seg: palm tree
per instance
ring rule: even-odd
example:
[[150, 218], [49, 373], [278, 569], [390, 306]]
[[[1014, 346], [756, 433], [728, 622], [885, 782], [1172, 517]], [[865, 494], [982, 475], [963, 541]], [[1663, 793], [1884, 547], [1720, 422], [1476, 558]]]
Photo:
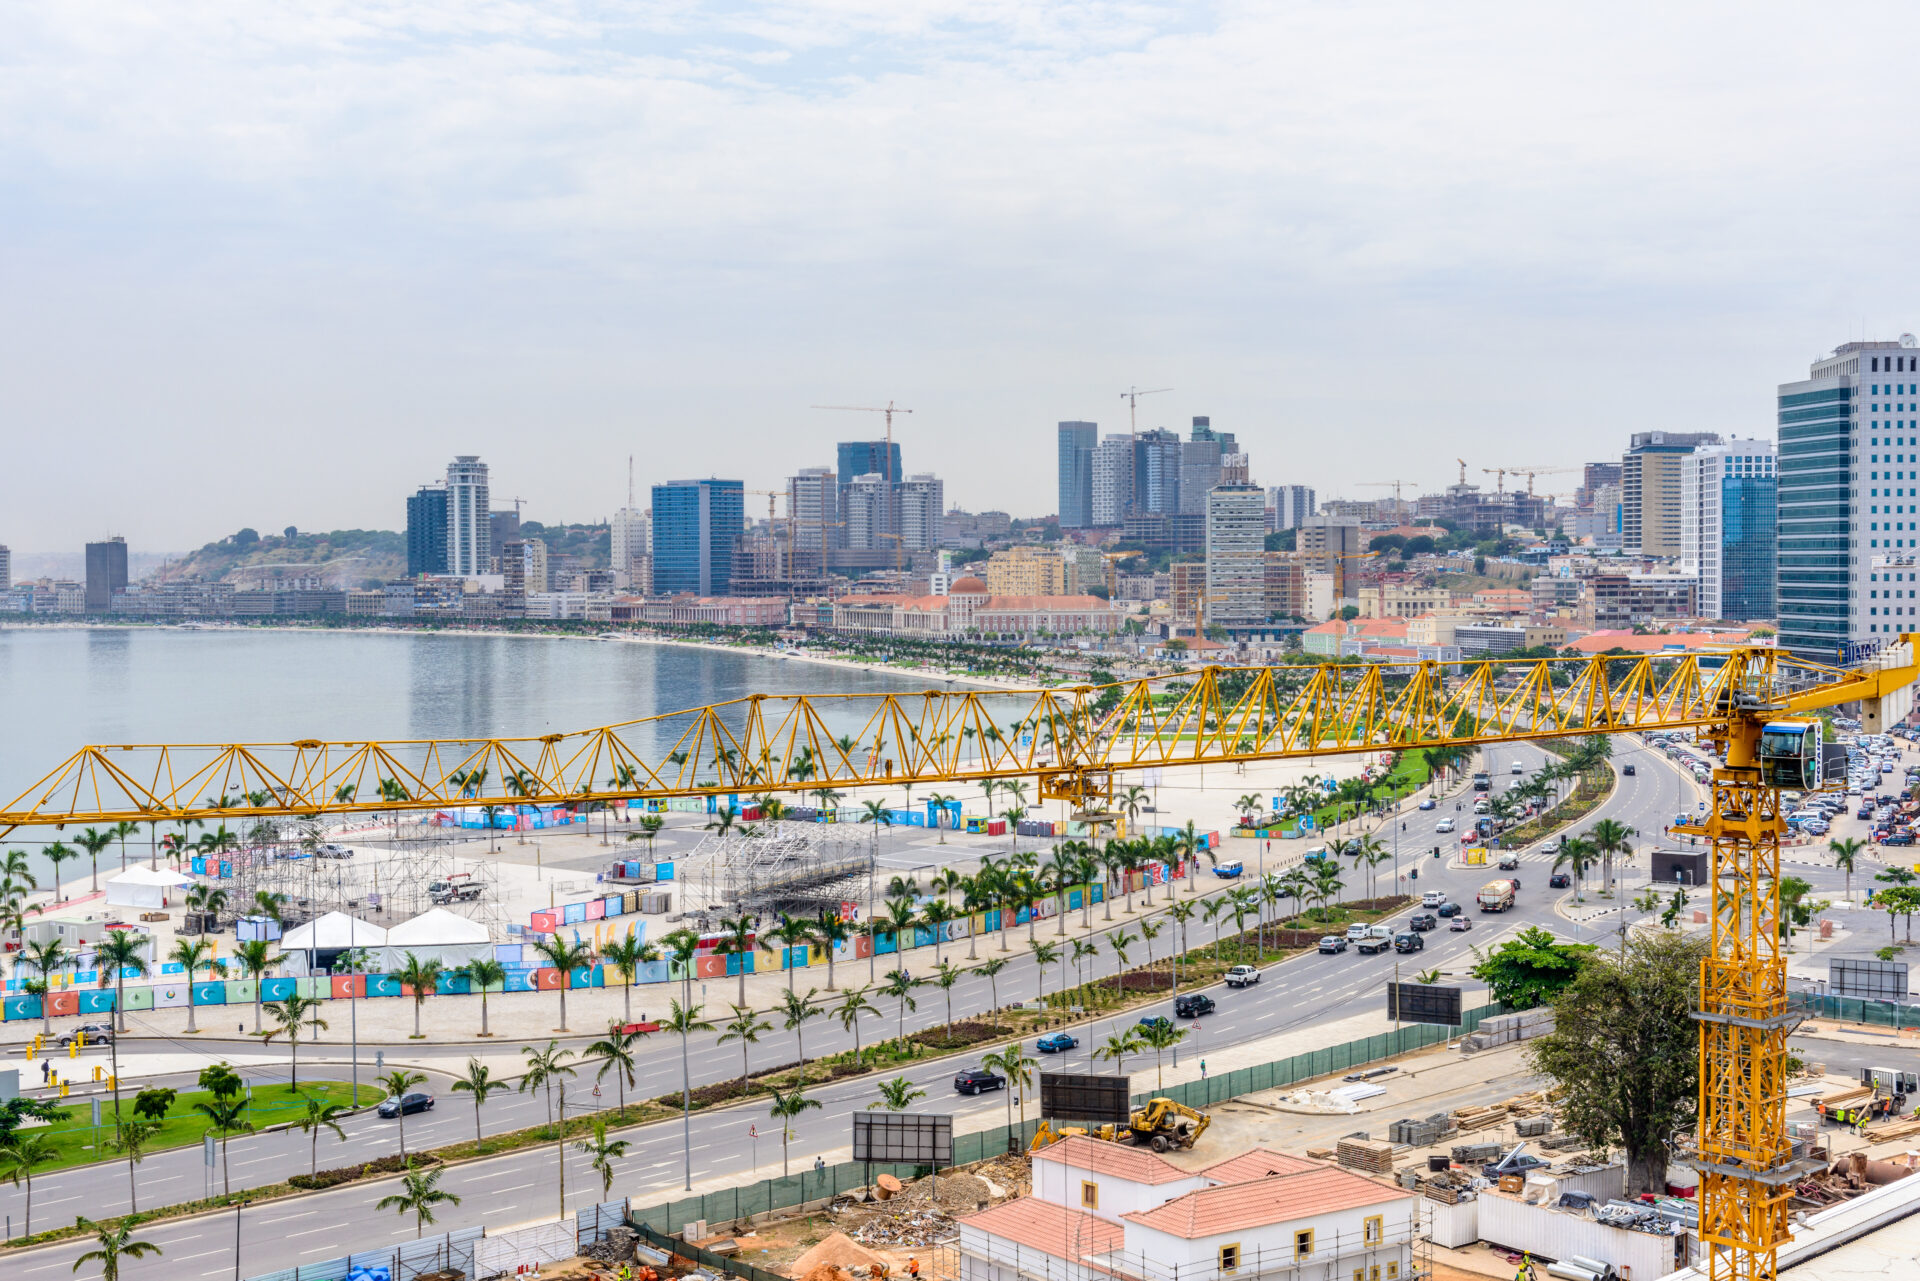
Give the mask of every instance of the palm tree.
[[576, 1075], [576, 1069], [568, 1064], [567, 1060], [573, 1057], [573, 1051], [559, 1046], [557, 1040], [550, 1039], [545, 1050], [537, 1050], [530, 1046], [522, 1048], [527, 1061], [527, 1069], [521, 1077], [516, 1091], [526, 1093], [539, 1090], [545, 1094], [547, 1105], [547, 1121], [550, 1126], [553, 1122], [553, 1091], [555, 1086]]
[[779, 1010], [784, 1016], [783, 1029], [796, 1035], [796, 1055], [804, 1081], [806, 1060], [804, 1049], [803, 1031], [805, 1022], [826, 1012], [813, 1001], [818, 989], [810, 988], [805, 997], [797, 995], [791, 988], [783, 994]]
[[631, 1145], [629, 1141], [607, 1138], [607, 1123], [603, 1118], [595, 1117], [592, 1123], [592, 1139], [577, 1141], [574, 1146], [576, 1150], [590, 1157], [590, 1168], [600, 1174], [602, 1180], [603, 1198], [609, 1196], [614, 1173], [613, 1166], [616, 1161], [627, 1155]]
[[1124, 988], [1123, 977], [1128, 965], [1128, 951], [1134, 942], [1138, 942], [1138, 937], [1124, 929], [1111, 933], [1107, 936], [1109, 948], [1116, 954], [1116, 993], [1124, 997]]
[[930, 793], [927, 800], [935, 806], [936, 819], [935, 824], [939, 833], [938, 844], [945, 844], [945, 833], [947, 829], [947, 812], [955, 798], [951, 795], [940, 793]]
[[444, 1204], [459, 1205], [461, 1197], [436, 1187], [445, 1169], [444, 1165], [418, 1170], [410, 1168], [402, 1177], [402, 1191], [383, 1198], [375, 1205], [378, 1210], [394, 1209], [403, 1216], [410, 1214], [416, 1218], [416, 1238], [423, 1236], [424, 1226], [435, 1221], [432, 1210], [435, 1205]]
[[1093, 1058], [1115, 1061], [1117, 1074], [1124, 1075], [1124, 1056], [1140, 1052], [1142, 1045], [1138, 1027], [1130, 1027], [1123, 1033], [1109, 1034], [1103, 1043], [1093, 1051]]
[[1161, 1058], [1162, 1052], [1175, 1046], [1187, 1035], [1186, 1031], [1176, 1026], [1171, 1020], [1157, 1019], [1150, 1024], [1137, 1027], [1136, 1031], [1140, 1045], [1154, 1050], [1156, 1057], [1156, 1091], [1165, 1088]]
[[1603, 819], [1598, 821], [1588, 830], [1587, 835], [1596, 853], [1603, 857], [1603, 888], [1611, 889], [1613, 882], [1613, 858], [1616, 853], [1629, 857], [1632, 853], [1631, 838], [1637, 834], [1636, 830], [1614, 819]]
[[274, 953], [271, 944], [264, 940], [246, 940], [236, 944], [233, 950], [233, 957], [242, 971], [254, 984], [255, 1025], [253, 1031], [255, 1036], [260, 1034], [263, 999], [261, 980], [269, 970], [283, 961], [284, 957]]
[[421, 1010], [427, 997], [437, 993], [439, 979], [445, 967], [437, 958], [421, 959], [410, 951], [405, 954], [405, 964], [394, 974], [404, 989], [409, 989], [414, 1004], [415, 1030], [411, 1039], [423, 1039], [420, 1029]]
[[310, 1136], [310, 1176], [317, 1175], [317, 1146], [319, 1134], [323, 1130], [331, 1131], [341, 1142], [347, 1138], [337, 1119], [349, 1110], [343, 1105], [312, 1097], [305, 1099], [304, 1114], [294, 1122], [294, 1126]]
[[1056, 934], [1062, 936], [1066, 933], [1067, 901], [1068, 892], [1081, 876], [1083, 852], [1091, 848], [1085, 842], [1065, 841], [1055, 846], [1041, 870], [1047, 885], [1056, 900], [1058, 916]]
[[793, 1090], [783, 1093], [777, 1090], [772, 1091], [772, 1102], [769, 1115], [781, 1122], [783, 1177], [787, 1177], [789, 1172], [789, 1148], [790, 1129], [789, 1122], [808, 1109], [817, 1109], [822, 1106], [819, 1102], [805, 1098], [801, 1087], [796, 1086]]
[[53, 975], [72, 960], [65, 945], [57, 936], [47, 940], [27, 943], [20, 953], [15, 965], [16, 972], [23, 966], [32, 968], [37, 977], [32, 981], [41, 995], [43, 1033], [50, 1034], [51, 982]]
[[865, 996], [867, 988], [856, 988], [843, 993], [839, 1004], [831, 1013], [854, 1038], [856, 1063], [862, 1058], [858, 1028], [858, 1020], [863, 1015], [877, 1015], [878, 1011]]
[[715, 810], [703, 829], [715, 831], [719, 836], [724, 837], [733, 829], [739, 818], [739, 811], [730, 801], [726, 806]]
[[739, 997], [737, 1004], [746, 1005], [745, 980], [748, 970], [747, 959], [754, 954], [756, 947], [765, 945], [756, 941], [754, 920], [745, 914], [736, 918], [722, 918], [717, 930], [722, 937], [716, 950], [721, 954], [741, 956], [738, 987]]
[[668, 1018], [661, 1024], [664, 1030], [678, 1035], [682, 1042], [683, 1076], [683, 1127], [689, 1123], [690, 1113], [690, 1070], [687, 1048], [688, 1039], [693, 1032], [713, 1030], [713, 1024], [702, 1016], [702, 1005], [693, 1004], [683, 1007], [679, 1001], [672, 999]]
[[828, 979], [826, 987], [829, 992], [836, 990], [834, 972], [836, 949], [852, 935], [852, 927], [836, 913], [823, 909], [811, 924], [813, 938], [826, 951], [828, 960]]
[[[814, 927], [811, 921], [795, 918], [782, 913], [777, 926], [765, 932], [764, 937], [781, 946], [783, 959], [787, 958], [788, 950], [810, 943], [814, 936]], [[789, 992], [795, 985], [794, 973], [798, 967], [788, 964], [786, 968], [789, 976]]]
[[1057, 944], [1034, 942], [1029, 945], [1036, 963], [1040, 999], [1044, 1002], [1044, 976], [1046, 967], [1060, 960], [1060, 950]]
[[1325, 907], [1331, 903], [1337, 903], [1344, 886], [1341, 869], [1327, 858], [1316, 862], [1313, 877], [1312, 892], [1323, 921], [1329, 918]]
[[1173, 961], [1174, 989], [1177, 993], [1180, 961], [1189, 950], [1188, 929], [1191, 920], [1201, 909], [1201, 905], [1192, 899], [1184, 902], [1175, 902], [1167, 911], [1178, 931], [1178, 944]]
[[41, 852], [52, 866], [53, 876], [53, 891], [56, 901], [64, 901], [64, 896], [61, 892], [60, 864], [78, 857], [78, 852], [59, 842], [47, 844]]
[[741, 1088], [744, 1093], [748, 1088], [750, 1047], [758, 1043], [761, 1033], [771, 1030], [772, 1025], [747, 1006], [735, 1004], [731, 1007], [733, 1018], [722, 1026], [722, 1033], [717, 1039], [716, 1044], [724, 1044], [736, 1040], [741, 1044], [742, 1062]]
[[236, 1094], [216, 1094], [211, 1098], [194, 1102], [190, 1108], [207, 1119], [207, 1130], [218, 1136], [221, 1152], [223, 1192], [230, 1195], [230, 1167], [228, 1159], [228, 1140], [233, 1133], [251, 1132], [256, 1128], [249, 1118], [250, 1106], [249, 1100]]
[[84, 1216], [78, 1216], [76, 1226], [83, 1232], [91, 1231], [94, 1235], [95, 1248], [82, 1254], [75, 1260], [72, 1270], [77, 1272], [84, 1264], [97, 1263], [101, 1266], [101, 1281], [121, 1281], [121, 1259], [137, 1259], [151, 1255], [156, 1257], [162, 1254], [161, 1248], [153, 1243], [132, 1238], [132, 1224], [122, 1219], [111, 1228], [94, 1222]]
[[136, 1166], [144, 1158], [146, 1144], [164, 1128], [159, 1120], [134, 1119], [117, 1121], [115, 1128], [115, 1137], [112, 1146], [127, 1156], [129, 1169], [130, 1211], [138, 1213]]
[[646, 815], [637, 820], [641, 831], [637, 834], [629, 834], [628, 840], [641, 839], [646, 842], [649, 858], [652, 859], [654, 851], [654, 843], [659, 832], [664, 827], [664, 820], [656, 815]]
[[893, 820], [892, 812], [887, 806], [884, 798], [862, 802], [862, 814], [858, 821], [874, 825], [872, 844], [873, 856], [877, 858], [879, 830], [881, 826], [891, 827]]
[[23, 1222], [24, 1235], [31, 1235], [32, 1170], [34, 1166], [47, 1164], [56, 1158], [58, 1152], [48, 1135], [31, 1131], [16, 1131], [0, 1145], [0, 1171], [15, 1187], [25, 1183], [25, 1210]]
[[1581, 898], [1585, 871], [1590, 869], [1596, 859], [1596, 851], [1591, 839], [1569, 836], [1563, 839], [1560, 850], [1554, 859], [1553, 868], [1556, 872], [1565, 866], [1570, 868], [1574, 877], [1576, 900]]
[[945, 1000], [947, 1017], [946, 1022], [947, 1031], [950, 1039], [953, 1025], [952, 989], [963, 976], [965, 972], [952, 964], [944, 961], [937, 964], [934, 977], [931, 982], [942, 990]]
[[615, 1075], [619, 1108], [624, 1111], [624, 1089], [637, 1084], [637, 1074], [633, 1045], [647, 1034], [642, 1032], [623, 1032], [621, 1022], [610, 1022], [607, 1035], [589, 1045], [583, 1053], [583, 1059], [600, 1059], [601, 1065], [595, 1077], [596, 1082], [603, 1080], [610, 1071]]
[[990, 984], [993, 1008], [997, 1011], [1000, 1007], [997, 994], [997, 975], [1003, 972], [1009, 963], [1008, 958], [996, 957], [976, 967], [974, 972], [979, 976], [987, 978]]
[[324, 1002], [321, 998], [304, 996], [295, 990], [280, 1002], [267, 1003], [264, 1008], [277, 1025], [266, 1033], [264, 1038], [268, 1043], [276, 1036], [285, 1035], [290, 1052], [290, 1088], [297, 1092], [297, 1044], [303, 1033], [315, 1036], [330, 1025], [318, 1015]]
[[566, 1012], [566, 993], [570, 985], [574, 969], [584, 966], [591, 961], [593, 953], [590, 944], [578, 941], [570, 942], [557, 934], [534, 943], [534, 950], [558, 972], [557, 988], [560, 1005], [560, 1027], [554, 1030], [565, 1034], [568, 1030]]
[[1024, 1102], [1028, 1088], [1033, 1083], [1033, 1069], [1038, 1066], [1038, 1060], [1026, 1056], [1019, 1041], [1007, 1044], [1001, 1052], [982, 1055], [982, 1066], [1007, 1078], [1009, 1085], [1007, 1103], [1009, 1124], [1012, 1124], [1013, 1094], [1018, 1093], [1020, 1097], [1021, 1124], [1024, 1128]]
[[936, 963], [940, 962], [942, 945], [944, 941], [944, 926], [961, 917], [960, 913], [949, 903], [942, 899], [935, 899], [922, 908], [921, 919], [931, 930], [936, 951]]
[[493, 1078], [490, 1069], [474, 1057], [469, 1057], [466, 1076], [453, 1080], [452, 1089], [458, 1092], [470, 1092], [473, 1096], [475, 1111], [476, 1137], [476, 1149], [483, 1141], [481, 1122], [481, 1108], [486, 1099], [492, 1094], [507, 1087], [507, 1081]]
[[[209, 967], [212, 962], [212, 942], [203, 938], [177, 938], [167, 958], [170, 962], [181, 965], [190, 990], [198, 971]], [[189, 990], [187, 1033], [197, 1033], [194, 1005]]]
[[917, 1088], [907, 1076], [901, 1076], [877, 1083], [880, 1099], [867, 1105], [867, 1110], [885, 1109], [894, 1112], [906, 1112], [915, 1101], [928, 1097], [926, 1091]]
[[98, 880], [98, 857], [115, 839], [114, 831], [102, 832], [94, 828], [90, 827], [74, 836], [75, 842], [82, 847], [90, 857], [91, 868], [90, 879], [90, 893], [97, 893], [99, 889]]
[[923, 985], [924, 980], [914, 977], [903, 967], [888, 972], [883, 983], [877, 989], [881, 994], [895, 999], [898, 1019], [897, 1038], [904, 1046], [905, 1041], [904, 1026], [905, 1013], [917, 1010], [917, 1003], [910, 994], [914, 989]]
[[1857, 838], [1840, 838], [1830, 842], [1829, 849], [1834, 856], [1835, 866], [1845, 874], [1845, 895], [1851, 904], [1851, 878], [1854, 873], [1859, 855], [1866, 849], [1866, 842]]
[[119, 1032], [124, 1033], [126, 1029], [124, 989], [124, 979], [130, 970], [135, 977], [145, 977], [150, 971], [144, 955], [145, 939], [128, 930], [110, 930], [95, 945], [96, 958], [100, 966], [112, 969], [116, 993], [115, 1008]]
[[[504, 965], [499, 961], [489, 958], [478, 958], [461, 967], [456, 973], [465, 974], [471, 989], [480, 995], [480, 1006], [482, 1014], [482, 1028], [478, 1035], [484, 1038], [489, 1037], [487, 998], [489, 989], [497, 985], [503, 985], [506, 975]], [[613, 956], [610, 948], [609, 957]]]

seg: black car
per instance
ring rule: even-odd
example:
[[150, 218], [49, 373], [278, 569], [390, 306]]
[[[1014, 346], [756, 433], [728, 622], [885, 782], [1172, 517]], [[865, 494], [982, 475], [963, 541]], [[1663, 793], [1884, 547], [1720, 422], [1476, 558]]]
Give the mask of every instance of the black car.
[[1175, 998], [1175, 1016], [1182, 1018], [1198, 1018], [1213, 1013], [1216, 1007], [1214, 1000], [1203, 994], [1189, 994]]
[[1005, 1089], [1006, 1078], [981, 1068], [972, 1068], [961, 1071], [954, 1079], [954, 1087], [958, 1093], [966, 1095], [976, 1095], [984, 1091]]
[[1556, 872], [1551, 875], [1549, 880], [1550, 888], [1568, 888], [1571, 884], [1571, 879], [1568, 873]]
[[1430, 931], [1436, 929], [1438, 925], [1437, 917], [1428, 913], [1420, 913], [1411, 917], [1409, 921], [1409, 928], [1415, 931]]
[[1632, 764], [1627, 764], [1622, 767], [1622, 771], [1623, 776], [1636, 776], [1636, 767]]
[[1424, 946], [1424, 938], [1422, 934], [1415, 932], [1404, 932], [1396, 935], [1393, 941], [1395, 952], [1400, 953], [1408, 953], [1423, 950]]
[[393, 1118], [402, 1115], [432, 1110], [435, 1104], [434, 1096], [423, 1093], [408, 1093], [397, 1099], [389, 1097], [378, 1106], [377, 1113], [381, 1118]]
[[1452, 901], [1448, 901], [1440, 905], [1436, 910], [1438, 917], [1449, 918], [1459, 915], [1462, 910], [1461, 905]]

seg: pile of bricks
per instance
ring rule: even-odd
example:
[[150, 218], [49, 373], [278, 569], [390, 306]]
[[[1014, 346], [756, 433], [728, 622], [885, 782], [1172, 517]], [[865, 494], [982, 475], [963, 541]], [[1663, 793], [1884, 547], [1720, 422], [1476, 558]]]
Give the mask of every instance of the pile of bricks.
[[1449, 1113], [1436, 1113], [1423, 1120], [1403, 1119], [1393, 1122], [1388, 1135], [1392, 1143], [1416, 1147], [1425, 1147], [1444, 1141], [1457, 1133], [1458, 1129]]
[[1368, 1139], [1344, 1138], [1338, 1141], [1336, 1152], [1339, 1165], [1372, 1174], [1387, 1175], [1393, 1174], [1393, 1143]]

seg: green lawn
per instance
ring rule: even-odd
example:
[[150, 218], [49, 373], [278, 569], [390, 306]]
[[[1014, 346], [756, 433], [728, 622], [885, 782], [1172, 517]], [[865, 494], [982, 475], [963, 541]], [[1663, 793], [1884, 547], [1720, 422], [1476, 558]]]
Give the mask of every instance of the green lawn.
[[[37, 1168], [36, 1172], [123, 1158], [114, 1148], [114, 1110], [110, 1094], [101, 1098], [101, 1128], [93, 1128], [91, 1102], [62, 1108], [63, 1117], [48, 1128], [34, 1131], [51, 1138], [59, 1155], [55, 1159]], [[317, 1098], [350, 1106], [354, 1089], [347, 1083], [319, 1081], [302, 1083], [297, 1094], [285, 1084], [254, 1086], [249, 1118], [256, 1129], [293, 1122], [304, 1115], [306, 1098]], [[195, 1103], [212, 1098], [206, 1090], [179, 1093], [163, 1122], [163, 1129], [147, 1144], [146, 1153], [201, 1143], [207, 1127], [207, 1119], [192, 1109]], [[359, 1093], [362, 1106], [377, 1103], [385, 1094], [379, 1087], [362, 1083]], [[132, 1107], [137, 1090], [121, 1090], [122, 1117], [134, 1120]]]

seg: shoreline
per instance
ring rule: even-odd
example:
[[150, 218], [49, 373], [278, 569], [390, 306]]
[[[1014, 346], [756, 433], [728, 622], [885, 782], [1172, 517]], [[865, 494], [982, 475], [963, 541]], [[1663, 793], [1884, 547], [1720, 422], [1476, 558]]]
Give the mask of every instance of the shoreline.
[[[624, 634], [514, 631], [473, 627], [443, 627], [430, 630], [390, 626], [323, 626], [277, 622], [263, 626], [239, 625], [223, 622], [188, 626], [178, 623], [87, 620], [24, 624], [0, 622], [0, 632], [46, 629], [65, 631], [131, 631], [140, 630], [210, 632], [223, 634], [286, 631], [303, 633], [392, 636], [437, 636], [557, 641], [634, 643], [677, 647], [774, 660], [795, 660], [817, 665], [889, 676], [908, 682], [918, 674], [876, 662], [754, 645], [734, 645], [648, 633]], [[940, 670], [944, 674], [925, 673], [924, 679], [937, 683], [1009, 692], [1028, 691], [1031, 687]]]

